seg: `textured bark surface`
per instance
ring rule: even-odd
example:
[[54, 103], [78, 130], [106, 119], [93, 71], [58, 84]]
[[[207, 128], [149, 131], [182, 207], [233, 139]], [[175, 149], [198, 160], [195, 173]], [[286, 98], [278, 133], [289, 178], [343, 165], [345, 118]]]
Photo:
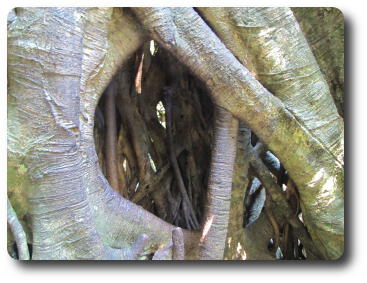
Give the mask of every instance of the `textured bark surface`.
[[[80, 143], [79, 116], [79, 95], [82, 59], [82, 33], [83, 23], [80, 19], [82, 10], [56, 9], [17, 9], [17, 19], [11, 24], [8, 43], [9, 47], [8, 60], [10, 80], [9, 84], [10, 124], [8, 130], [9, 151], [14, 158], [25, 158], [25, 164], [32, 182], [27, 192], [31, 216], [33, 235], [33, 259], [48, 258], [101, 258], [105, 257], [103, 245], [95, 229], [82, 180], [82, 156], [78, 150]], [[38, 24], [29, 26], [28, 17], [33, 18]], [[26, 31], [25, 35], [20, 38], [17, 34]], [[89, 247], [90, 243], [95, 247], [92, 251]], [[54, 36], [55, 30], [58, 30], [58, 37]], [[48, 41], [40, 41], [41, 38], [48, 38]], [[37, 115], [37, 121], [33, 120], [33, 115]]]
[[272, 94], [280, 98], [285, 106], [310, 133], [317, 139], [342, 163], [343, 159], [343, 120], [339, 116], [328, 87], [319, 67], [292, 11], [288, 8], [201, 8], [200, 11], [215, 30], [227, 47], [253, 74]]
[[[280, 98], [286, 107], [310, 134], [315, 139], [329, 152], [334, 159], [343, 164], [344, 150], [344, 125], [343, 120], [338, 113], [326, 82], [292, 11], [286, 8], [200, 8], [200, 12], [214, 29], [226, 45], [233, 53], [271, 93]], [[320, 210], [320, 206], [327, 207], [334, 196], [334, 184], [330, 188], [327, 182], [336, 183], [330, 177], [326, 176], [327, 181], [320, 185], [319, 190], [309, 190], [310, 185], [298, 183], [303, 205], [307, 207], [306, 222], [316, 241], [316, 230], [320, 229], [331, 234], [334, 240], [317, 244], [329, 246], [330, 251], [328, 256], [336, 258], [342, 255], [342, 250], [337, 251], [335, 246], [342, 246], [340, 243], [344, 225], [343, 218], [343, 210], [339, 210], [341, 215], [337, 219], [331, 218], [328, 209], [324, 211]], [[335, 206], [341, 208], [343, 201], [343, 184], [340, 183], [339, 199], [333, 200]], [[315, 175], [315, 179], [320, 179], [324, 172], [321, 167]], [[278, 152], [276, 152], [283, 162], [287, 163]], [[294, 176], [290, 169], [286, 166], [292, 177]], [[315, 222], [315, 215], [320, 218]], [[312, 203], [316, 197], [319, 201]], [[342, 56], [327, 56], [339, 58]], [[311, 223], [318, 223], [316, 227]], [[331, 68], [325, 67], [326, 71]]]
[[340, 115], [344, 118], [344, 17], [341, 11], [336, 8], [313, 8], [292, 8], [292, 10], [299, 23], [301, 28], [324, 75], [327, 81], [336, 106]]
[[[295, 41], [303, 44], [304, 48], [299, 49], [305, 53], [299, 62], [301, 71], [307, 55], [311, 65], [306, 65], [306, 70], [310, 66], [309, 73], [310, 81], [315, 83], [315, 88], [313, 93], [326, 103], [331, 100], [330, 104], [323, 105], [331, 109], [326, 112], [326, 118], [320, 123], [313, 123], [309, 127], [299, 117], [306, 109], [291, 108], [293, 101], [283, 103], [259, 83], [253, 76], [247, 68], [240, 64], [237, 60], [214, 34], [194, 10], [190, 8], [133, 8], [134, 11], [153, 37], [176, 56], [179, 60], [190, 68], [200, 79], [204, 81], [213, 96], [216, 103], [229, 111], [235, 116], [246, 123], [267, 145], [281, 160], [300, 190], [302, 202], [305, 212], [304, 217], [310, 232], [318, 247], [327, 258], [339, 258], [343, 253], [344, 223], [343, 218], [344, 212], [343, 125], [330, 96], [326, 83], [323, 79], [311, 52], [307, 46], [304, 37], [295, 37]], [[294, 29], [289, 29], [297, 35], [301, 32], [291, 12], [287, 10], [279, 10], [285, 16], [284, 20], [294, 24]], [[313, 116], [306, 116], [304, 120], [314, 120]], [[329, 124], [338, 124], [335, 128], [330, 128]], [[314, 107], [315, 111], [321, 111], [320, 107]], [[295, 77], [302, 76], [302, 72]], [[268, 18], [264, 17], [265, 23]]]
[[211, 167], [208, 184], [208, 190], [204, 218], [204, 222], [201, 234], [199, 258], [205, 260], [216, 260], [223, 259], [228, 226], [231, 195], [233, 170], [236, 153], [236, 147], [238, 128], [238, 121], [227, 111], [218, 107], [216, 112], [215, 129], [214, 147], [212, 155]]
[[243, 123], [239, 123], [236, 153], [236, 158], [234, 164], [234, 168], [232, 184], [231, 198], [228, 229], [225, 250], [224, 255], [224, 259], [247, 259], [248, 255], [244, 248], [244, 231], [243, 227], [244, 221], [244, 202], [246, 191], [250, 181], [249, 178], [249, 166], [248, 151], [250, 148], [250, 144], [251, 132]]
[[[81, 90], [81, 100], [84, 107], [81, 111], [81, 117], [83, 133], [83, 150], [87, 160], [85, 168], [86, 176], [85, 184], [97, 228], [104, 242], [110, 246], [117, 248], [129, 246], [142, 234], [147, 234], [149, 238], [147, 245], [148, 249], [157, 247], [171, 241], [171, 232], [172, 226], [138, 206], [123, 198], [110, 187], [99, 167], [93, 138], [94, 114], [98, 101], [106, 87], [118, 69], [142, 44], [144, 35], [128, 14], [120, 9], [97, 9], [92, 10], [88, 23], [88, 27], [86, 31], [84, 51], [89, 55], [85, 56], [83, 86]], [[105, 17], [110, 20], [106, 22]]]
[[[326, 40], [335, 41], [341, 34], [340, 17], [326, 9], [314, 16], [339, 23], [335, 32], [324, 38], [322, 27], [312, 37], [313, 23], [302, 9], [294, 10], [310, 44], [310, 48], [292, 11], [286, 8], [51, 8], [15, 8], [8, 20], [8, 196], [15, 209], [10, 222], [17, 245], [19, 258], [27, 258], [26, 245], [32, 245], [32, 259], [268, 259], [282, 258], [291, 259], [312, 258], [336, 259], [342, 255], [344, 239], [343, 136], [343, 105], [342, 92], [344, 79], [340, 70], [341, 46], [326, 48]], [[318, 61], [327, 80], [323, 78]], [[217, 111], [214, 124], [214, 107]]]
[[[32, 221], [33, 243], [33, 259], [96, 259], [122, 257], [108, 246], [125, 248], [134, 243], [141, 234], [152, 228], [147, 246], [159, 246], [160, 243], [170, 241], [172, 226], [146, 211], [122, 198], [112, 190], [99, 168], [93, 140], [94, 112], [99, 97], [119, 66], [141, 43], [141, 35], [137, 32], [138, 28], [116, 9], [41, 9], [17, 9], [17, 17], [11, 24], [9, 30], [9, 113], [8, 135], [9, 147], [9, 159], [24, 165], [32, 182], [26, 192]], [[27, 23], [30, 16], [37, 24], [30, 26]], [[27, 35], [19, 39], [18, 34], [27, 30]], [[40, 118], [36, 120], [29, 118], [35, 113]], [[56, 29], [60, 35], [64, 32], [64, 36], [53, 36]], [[41, 40], [47, 38], [55, 41], [46, 41]], [[66, 25], [60, 27], [60, 21]]]

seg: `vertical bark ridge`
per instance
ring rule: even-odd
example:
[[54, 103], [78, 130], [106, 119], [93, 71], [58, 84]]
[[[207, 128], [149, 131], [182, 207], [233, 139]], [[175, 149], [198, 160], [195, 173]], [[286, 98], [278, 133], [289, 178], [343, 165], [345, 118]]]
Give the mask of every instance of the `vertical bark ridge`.
[[208, 186], [207, 201], [204, 212], [204, 217], [205, 221], [203, 225], [200, 244], [199, 258], [205, 260], [218, 260], [223, 259], [228, 226], [229, 215], [231, 195], [232, 181], [234, 163], [236, 152], [236, 147], [238, 127], [238, 121], [228, 112], [224, 108], [217, 107], [215, 126], [215, 137]]
[[245, 248], [245, 238], [243, 225], [244, 221], [244, 201], [246, 193], [246, 189], [249, 183], [249, 165], [250, 167], [249, 158], [249, 151], [252, 147], [250, 143], [251, 131], [245, 126], [243, 122], [239, 122], [239, 130], [237, 144], [236, 157], [234, 165], [234, 169], [232, 185], [231, 200], [228, 229], [224, 259], [234, 260], [235, 259], [243, 260], [248, 258], [247, 252]]

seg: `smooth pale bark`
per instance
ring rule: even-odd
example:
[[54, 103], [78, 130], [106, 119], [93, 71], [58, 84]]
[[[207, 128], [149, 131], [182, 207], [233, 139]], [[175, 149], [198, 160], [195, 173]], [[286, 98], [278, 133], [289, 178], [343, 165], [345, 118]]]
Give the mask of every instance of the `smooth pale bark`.
[[256, 80], [249, 70], [240, 63], [193, 9], [189, 8], [133, 8], [135, 13], [154, 39], [171, 52], [197, 76], [206, 84], [217, 104], [231, 112], [234, 116], [243, 121], [253, 130], [280, 159], [297, 185], [298, 189], [303, 192], [303, 211], [311, 234], [318, 247], [327, 258], [339, 258], [343, 253], [344, 223], [344, 170], [341, 156], [330, 150], [327, 144], [308, 129], [304, 125], [283, 103]]
[[12, 232], [18, 251], [19, 259], [22, 260], [29, 260], [30, 256], [27, 243], [27, 238], [23, 228], [17, 217], [16, 213], [13, 208], [8, 198], [7, 203], [7, 222]]
[[344, 17], [342, 13], [339, 9], [332, 7], [299, 7], [291, 9], [297, 19], [304, 34], [328, 83], [330, 91], [333, 97], [339, 113], [344, 118], [344, 33]]
[[231, 195], [233, 170], [236, 153], [236, 147], [238, 128], [238, 121], [227, 111], [217, 106], [215, 121], [215, 135], [212, 155], [211, 168], [209, 176], [207, 197], [204, 215], [204, 223], [202, 229], [199, 250], [199, 259], [206, 260], [219, 260], [223, 259], [228, 226]]

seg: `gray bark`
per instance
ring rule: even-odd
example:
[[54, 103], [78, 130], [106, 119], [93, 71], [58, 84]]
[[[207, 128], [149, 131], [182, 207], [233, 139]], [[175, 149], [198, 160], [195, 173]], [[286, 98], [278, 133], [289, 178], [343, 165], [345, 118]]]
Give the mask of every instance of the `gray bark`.
[[[122, 197], [110, 187], [100, 168], [93, 138], [94, 116], [98, 100], [116, 72], [148, 37], [127, 9], [97, 8], [17, 8], [15, 15], [8, 24], [8, 142], [9, 162], [19, 168], [24, 168], [30, 184], [26, 192], [31, 217], [33, 237], [33, 259], [132, 259], [161, 248], [155, 258], [172, 258], [172, 231], [175, 227]], [[240, 30], [255, 39], [242, 60], [239, 40], [232, 47], [224, 34], [220, 40], [192, 8], [133, 8], [134, 12], [152, 37], [173, 54], [207, 85], [217, 105], [226, 111], [225, 127], [219, 128], [218, 141], [222, 134], [229, 148], [217, 145], [214, 150], [213, 163], [209, 188], [209, 203], [205, 212], [207, 225], [200, 250], [200, 258], [223, 259], [230, 206], [232, 175], [237, 129], [235, 117], [245, 122], [280, 159], [300, 190], [305, 221], [316, 245], [326, 258], [339, 258], [343, 252], [343, 145], [342, 140], [343, 126], [329, 97], [326, 85], [294, 18], [287, 9], [275, 10], [259, 10], [259, 14], [245, 19], [261, 25], [257, 28], [242, 26], [243, 19], [235, 11], [222, 22], [226, 24], [233, 19], [241, 26]], [[196, 251], [199, 233], [183, 230], [186, 258], [197, 258]], [[259, 30], [272, 31], [276, 28], [279, 40], [262, 46]], [[270, 18], [279, 13], [291, 27], [274, 26]], [[247, 56], [255, 57], [256, 48], [265, 53], [266, 61], [247, 62]], [[294, 42], [287, 47], [284, 40], [289, 31]], [[287, 52], [279, 56], [274, 50], [282, 51], [283, 46]], [[298, 97], [294, 93], [300, 94], [303, 102], [297, 103]], [[277, 57], [287, 58], [284, 62], [279, 62]], [[174, 257], [182, 258], [181, 250]], [[218, 27], [213, 23], [214, 30], [219, 34]], [[289, 78], [293, 83], [287, 88]]]
[[299, 23], [302, 30], [306, 38], [327, 81], [336, 106], [340, 115], [344, 118], [344, 33], [344, 17], [342, 13], [338, 8], [330, 7], [311, 7], [305, 8], [299, 7], [301, 8], [292, 8], [292, 10]]
[[[235, 117], [245, 122], [266, 144], [281, 160], [302, 194], [302, 206], [305, 213], [305, 220], [312, 236], [318, 247], [327, 258], [338, 258], [343, 254], [344, 222], [344, 183], [343, 144], [342, 140], [343, 126], [338, 115], [334, 118], [328, 115], [337, 113], [335, 106], [331, 106], [330, 111], [326, 111], [326, 117], [321, 124], [314, 123], [312, 127], [306, 126], [299, 118], [295, 112], [284, 103], [272, 94], [254, 78], [250, 71], [240, 63], [192, 8], [133, 8], [134, 11], [153, 38], [170, 51], [206, 84], [217, 104], [231, 112]], [[320, 72], [311, 53], [309, 59], [311, 64], [310, 77], [312, 82], [315, 73], [315, 95], [320, 95], [320, 99], [330, 101], [326, 82], [320, 78]], [[338, 123], [336, 130], [328, 131], [329, 123]], [[318, 137], [315, 132], [326, 135]], [[300, 50], [309, 53], [309, 48]], [[316, 111], [321, 111], [320, 107], [316, 107]], [[292, 15], [287, 18], [293, 21]], [[299, 109], [301, 113], [306, 110]], [[300, 42], [305, 42], [304, 37]]]
[[[120, 64], [133, 52], [138, 48], [142, 41], [137, 27], [116, 9], [78, 9], [70, 8], [56, 9], [31, 9], [17, 9], [17, 16], [9, 28], [8, 62], [9, 70], [9, 107], [8, 142], [9, 158], [28, 168], [28, 174], [32, 185], [26, 193], [30, 204], [29, 212], [32, 218], [33, 238], [33, 259], [95, 259], [122, 258], [122, 253], [109, 247], [125, 248], [133, 244], [140, 235], [152, 228], [147, 246], [156, 246], [163, 242], [170, 242], [172, 226], [121, 197], [112, 190], [99, 168], [93, 140], [94, 112], [98, 99]], [[28, 18], [33, 18], [35, 24], [29, 26]], [[35, 114], [39, 119], [32, 119]]]
[[228, 226], [230, 206], [231, 197], [232, 181], [234, 162], [236, 154], [236, 147], [238, 127], [238, 121], [228, 112], [221, 108], [217, 107], [215, 126], [215, 137], [208, 186], [206, 205], [204, 217], [204, 222], [201, 233], [199, 258], [205, 260], [218, 260], [223, 259]]
[[7, 203], [7, 222], [11, 230], [17, 246], [20, 261], [21, 260], [29, 260], [30, 256], [27, 243], [27, 238], [23, 228], [17, 217], [16, 213], [13, 208], [8, 198]]

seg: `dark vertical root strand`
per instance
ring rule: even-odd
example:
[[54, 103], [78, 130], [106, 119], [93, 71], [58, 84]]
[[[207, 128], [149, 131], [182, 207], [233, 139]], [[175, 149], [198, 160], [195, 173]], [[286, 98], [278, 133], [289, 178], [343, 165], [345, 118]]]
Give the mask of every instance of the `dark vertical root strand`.
[[200, 227], [193, 208], [189, 198], [187, 192], [182, 176], [181, 171], [178, 164], [174, 146], [174, 143], [172, 129], [172, 103], [173, 95], [175, 90], [171, 87], [165, 90], [165, 95], [167, 110], [166, 108], [167, 126], [167, 131], [169, 150], [169, 154], [170, 160], [176, 179], [178, 187], [182, 196], [182, 205], [184, 212], [184, 217], [186, 222], [190, 228], [196, 230]]
[[265, 206], [265, 213], [269, 220], [273, 228], [274, 236], [274, 246], [276, 250], [280, 245], [280, 236], [279, 225], [277, 221], [273, 215], [270, 208], [268, 204], [270, 203], [269, 199], [267, 198]]
[[106, 90], [105, 112], [106, 128], [106, 140], [105, 144], [106, 162], [106, 172], [107, 178], [112, 188], [121, 193], [121, 196], [123, 193], [122, 188], [120, 188], [119, 183], [117, 161], [117, 137], [116, 114], [116, 99], [115, 101], [116, 93], [116, 82], [113, 80]]

